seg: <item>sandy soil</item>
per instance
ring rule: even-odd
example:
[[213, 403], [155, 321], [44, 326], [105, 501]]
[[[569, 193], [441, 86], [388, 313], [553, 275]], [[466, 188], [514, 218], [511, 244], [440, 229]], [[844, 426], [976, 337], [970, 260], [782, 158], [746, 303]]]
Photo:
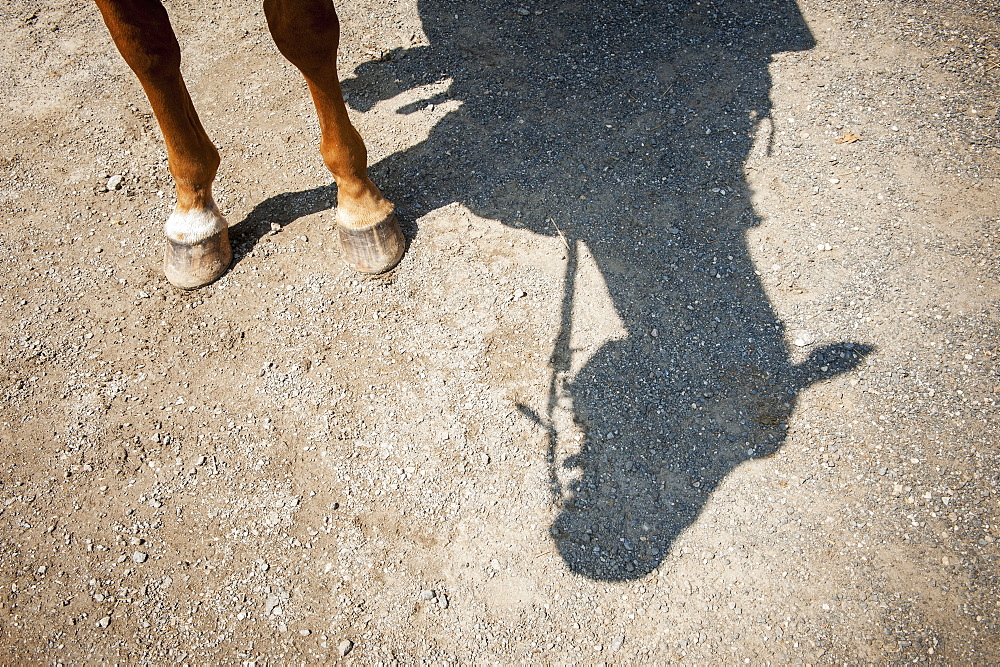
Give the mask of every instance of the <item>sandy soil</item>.
[[0, 94], [5, 128], [0, 147], [0, 265], [6, 278], [0, 296], [0, 663], [511, 663], [987, 663], [1000, 661], [997, 399], [1000, 392], [1000, 204], [1000, 34], [995, 3], [801, 1], [463, 3], [444, 0], [344, 0], [341, 65], [348, 105], [369, 146], [372, 177], [397, 204], [410, 244], [402, 264], [388, 276], [365, 280], [341, 266], [332, 223], [336, 192], [317, 155], [318, 129], [303, 81], [272, 45], [259, 10], [231, 0], [167, 3], [183, 48], [184, 73], [206, 128], [224, 157], [215, 193], [231, 224], [237, 262], [223, 280], [190, 294], [170, 288], [160, 273], [161, 226], [173, 203], [165, 150], [140, 88], [112, 46], [95, 9], [87, 3], [10, 1], [0, 9]]

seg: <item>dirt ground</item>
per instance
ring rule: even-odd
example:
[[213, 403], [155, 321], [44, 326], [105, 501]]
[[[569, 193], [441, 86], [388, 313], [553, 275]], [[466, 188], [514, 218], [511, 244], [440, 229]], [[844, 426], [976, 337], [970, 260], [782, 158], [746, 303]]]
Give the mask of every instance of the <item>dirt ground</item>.
[[317, 154], [318, 126], [301, 76], [277, 54], [257, 6], [233, 0], [168, 1], [191, 94], [223, 158], [215, 194], [232, 227], [236, 262], [225, 278], [196, 292], [175, 291], [161, 275], [162, 224], [174, 203], [164, 147], [146, 101], [89, 2], [11, 0], [0, 7], [0, 210], [0, 266], [6, 277], [0, 296], [0, 663], [72, 664], [495, 663], [876, 664], [1000, 662], [1000, 474], [997, 427], [1000, 386], [1000, 96], [1000, 7], [986, 0], [858, 2], [842, 0], [463, 2], [452, 0], [343, 0], [340, 66], [352, 117], [369, 145], [371, 173], [400, 213], [410, 246], [400, 266], [385, 277], [359, 278], [340, 264], [331, 211], [337, 193]]

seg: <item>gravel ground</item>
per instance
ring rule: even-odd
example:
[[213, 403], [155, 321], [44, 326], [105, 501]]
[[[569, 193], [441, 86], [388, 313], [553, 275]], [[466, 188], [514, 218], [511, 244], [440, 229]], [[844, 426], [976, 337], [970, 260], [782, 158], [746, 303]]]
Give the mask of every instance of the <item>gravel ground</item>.
[[1000, 32], [996, 2], [802, 0], [532, 3], [344, 0], [341, 73], [354, 120], [369, 144], [373, 178], [396, 203], [411, 245], [399, 269], [375, 279], [356, 276], [339, 263], [331, 207], [337, 196], [317, 153], [318, 127], [301, 78], [275, 51], [259, 11], [230, 0], [167, 3], [184, 50], [184, 72], [206, 128], [224, 155], [216, 195], [231, 224], [237, 264], [224, 279], [193, 293], [174, 291], [160, 274], [161, 225], [173, 204], [165, 150], [142, 92], [87, 3], [11, 1], [0, 10], [0, 90], [7, 129], [0, 145], [0, 266], [8, 278], [0, 296], [0, 661], [45, 663], [526, 662], [567, 663], [977, 663], [1000, 662], [997, 400], [1000, 393], [1000, 128]]

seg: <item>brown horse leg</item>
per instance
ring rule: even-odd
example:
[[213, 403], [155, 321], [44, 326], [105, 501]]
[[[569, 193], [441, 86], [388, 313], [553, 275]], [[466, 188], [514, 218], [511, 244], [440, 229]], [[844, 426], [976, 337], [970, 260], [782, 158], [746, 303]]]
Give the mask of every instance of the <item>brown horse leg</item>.
[[166, 12], [158, 0], [96, 0], [116, 46], [143, 86], [165, 139], [171, 173], [176, 184], [177, 206], [164, 225], [167, 240], [164, 272], [171, 283], [185, 289], [192, 289], [211, 282], [221, 276], [230, 265], [232, 257], [226, 222], [212, 198], [211, 187], [220, 162], [219, 154], [202, 127], [180, 73], [180, 51]]
[[340, 87], [336, 64], [336, 57], [339, 39], [339, 22], [331, 0], [264, 0], [264, 9], [270, 31], [280, 52], [302, 72], [310, 89], [317, 112], [322, 134], [320, 150], [326, 165], [331, 172], [338, 186], [337, 220], [345, 261], [359, 271], [367, 273], [380, 273], [395, 267], [404, 252], [405, 242], [394, 213], [392, 203], [385, 199], [367, 175], [367, 152], [362, 138], [350, 122]]

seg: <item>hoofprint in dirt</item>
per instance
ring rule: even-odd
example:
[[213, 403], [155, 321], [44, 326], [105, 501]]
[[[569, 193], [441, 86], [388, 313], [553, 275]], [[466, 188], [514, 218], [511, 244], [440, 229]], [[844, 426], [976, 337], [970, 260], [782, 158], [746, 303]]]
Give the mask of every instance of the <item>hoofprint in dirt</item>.
[[89, 5], [13, 2], [0, 9], [3, 113], [0, 256], [4, 268], [0, 430], [0, 646], [7, 661], [281, 662], [290, 660], [511, 662], [988, 662], [998, 660], [997, 472], [998, 312], [998, 33], [989, 4], [790, 2], [494, 4], [343, 2], [342, 76], [379, 185], [396, 201], [412, 243], [400, 267], [386, 278], [360, 279], [339, 264], [331, 207], [336, 195], [316, 153], [318, 130], [303, 83], [266, 37], [262, 15], [240, 3], [167, 3], [184, 49], [184, 75], [224, 162], [215, 192], [233, 227], [237, 263], [219, 283], [190, 294], [171, 289], [160, 274], [161, 226], [173, 203], [163, 147], [141, 92]]

